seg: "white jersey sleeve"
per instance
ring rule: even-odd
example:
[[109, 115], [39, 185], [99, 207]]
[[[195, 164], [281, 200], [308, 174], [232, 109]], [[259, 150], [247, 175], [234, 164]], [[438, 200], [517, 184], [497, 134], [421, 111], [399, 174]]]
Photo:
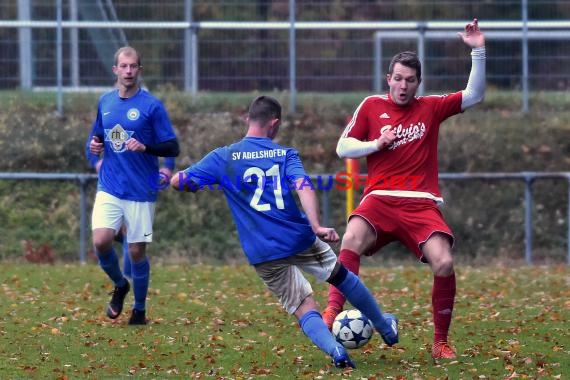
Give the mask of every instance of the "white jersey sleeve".
[[461, 109], [462, 111], [482, 101], [485, 93], [486, 61], [486, 51], [484, 46], [482, 47], [472, 49], [471, 55], [472, 59], [472, 65], [468, 81], [466, 88], [462, 92], [462, 100]]

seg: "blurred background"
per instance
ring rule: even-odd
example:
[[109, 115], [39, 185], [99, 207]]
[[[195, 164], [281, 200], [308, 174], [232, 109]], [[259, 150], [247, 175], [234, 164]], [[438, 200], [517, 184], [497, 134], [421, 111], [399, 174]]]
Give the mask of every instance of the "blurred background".
[[3, 0], [0, 5], [0, 89], [38, 89], [60, 85], [65, 88], [109, 86], [113, 80], [111, 69], [113, 52], [120, 46], [130, 44], [142, 52], [146, 83], [149, 87], [166, 86], [187, 91], [242, 91], [292, 90], [312, 92], [371, 91], [383, 85], [382, 77], [393, 54], [403, 49], [420, 50], [424, 58], [426, 91], [442, 91], [462, 85], [469, 62], [466, 49], [457, 43], [456, 32], [475, 16], [488, 34], [488, 84], [492, 87], [521, 90], [528, 85], [531, 90], [566, 90], [569, 85], [569, 64], [570, 2], [561, 0], [398, 0], [163, 0], [158, 2], [149, 0]]

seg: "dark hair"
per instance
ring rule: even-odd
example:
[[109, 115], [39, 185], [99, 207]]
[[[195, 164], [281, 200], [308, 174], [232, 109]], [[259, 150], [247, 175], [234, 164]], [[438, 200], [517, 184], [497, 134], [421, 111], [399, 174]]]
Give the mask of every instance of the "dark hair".
[[422, 72], [421, 63], [418, 56], [415, 52], [408, 51], [404, 51], [397, 54], [393, 57], [390, 63], [388, 73], [393, 74], [394, 67], [397, 62], [405, 66], [416, 70], [416, 76], [418, 80], [421, 80], [421, 76]]
[[281, 119], [281, 106], [279, 102], [274, 98], [267, 96], [262, 95], [254, 99], [250, 105], [248, 115], [250, 120], [262, 123], [265, 123], [275, 118], [277, 119]]

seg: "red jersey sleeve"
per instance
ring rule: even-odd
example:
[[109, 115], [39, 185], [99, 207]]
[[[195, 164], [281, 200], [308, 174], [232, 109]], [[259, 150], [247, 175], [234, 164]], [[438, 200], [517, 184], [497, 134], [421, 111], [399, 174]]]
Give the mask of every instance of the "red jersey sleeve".
[[433, 101], [433, 105], [434, 119], [439, 120], [440, 122], [454, 115], [461, 113], [462, 91], [444, 95], [434, 96], [429, 96], [426, 98], [431, 98]]
[[355, 138], [362, 141], [367, 141], [369, 133], [369, 124], [368, 120], [369, 116], [369, 110], [373, 101], [373, 97], [366, 97], [360, 104], [355, 111], [350, 121], [347, 125], [341, 137], [345, 138], [350, 137]]

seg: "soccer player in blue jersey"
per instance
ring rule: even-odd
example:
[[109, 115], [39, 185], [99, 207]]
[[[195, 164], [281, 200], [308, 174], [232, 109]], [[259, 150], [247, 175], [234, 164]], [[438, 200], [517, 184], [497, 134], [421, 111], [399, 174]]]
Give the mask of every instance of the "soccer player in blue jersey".
[[107, 316], [115, 320], [122, 312], [125, 297], [130, 289], [130, 284], [121, 271], [118, 258], [113, 246], [114, 237], [124, 223], [126, 227], [130, 253], [134, 299], [133, 309], [128, 324], [133, 325], [146, 324], [146, 302], [150, 273], [150, 266], [146, 253], [146, 245], [152, 241], [154, 213], [158, 190], [154, 182], [158, 173], [158, 157], [176, 157], [179, 153], [178, 141], [166, 110], [160, 101], [140, 86], [139, 79], [142, 69], [140, 56], [133, 47], [122, 47], [115, 54], [113, 71], [117, 78], [116, 88], [100, 97], [96, 116], [89, 139], [89, 150], [91, 154], [104, 157], [98, 174], [98, 187], [92, 215], [93, 242], [100, 266], [113, 282], [115, 287], [107, 309]]
[[[132, 279], [132, 262], [130, 258], [129, 247], [126, 235], [126, 229], [124, 224], [115, 235], [115, 241], [119, 242], [121, 245], [123, 253], [123, 275], [129, 279]], [[162, 182], [155, 184], [160, 188], [169, 183], [171, 177], [175, 167], [175, 157], [167, 157], [163, 159], [163, 164], [159, 170], [160, 174], [156, 179]], [[89, 150], [89, 142], [86, 148], [86, 155], [91, 167], [98, 173], [103, 160], [97, 156], [92, 154]]]
[[[249, 109], [247, 134], [243, 139], [231, 145], [215, 149], [194, 165], [174, 175], [170, 185], [176, 189], [194, 192], [205, 187], [223, 190], [236, 225], [242, 247], [249, 262], [266, 285], [278, 298], [285, 310], [296, 317], [302, 330], [316, 346], [332, 357], [334, 365], [341, 368], [354, 366], [345, 348], [337, 342], [323, 321], [310, 284], [300, 270], [314, 275], [318, 281], [326, 281], [340, 289], [351, 303], [369, 318], [386, 343], [390, 346], [398, 342], [397, 318], [390, 314], [383, 314], [371, 293], [358, 277], [344, 268], [327, 242], [337, 242], [340, 235], [333, 229], [320, 225], [318, 202], [314, 189], [304, 169], [297, 150], [276, 144], [272, 141], [278, 132], [281, 119], [281, 107], [277, 100], [267, 96], [261, 96], [252, 101]], [[297, 207], [294, 192], [298, 194], [304, 213]]]

